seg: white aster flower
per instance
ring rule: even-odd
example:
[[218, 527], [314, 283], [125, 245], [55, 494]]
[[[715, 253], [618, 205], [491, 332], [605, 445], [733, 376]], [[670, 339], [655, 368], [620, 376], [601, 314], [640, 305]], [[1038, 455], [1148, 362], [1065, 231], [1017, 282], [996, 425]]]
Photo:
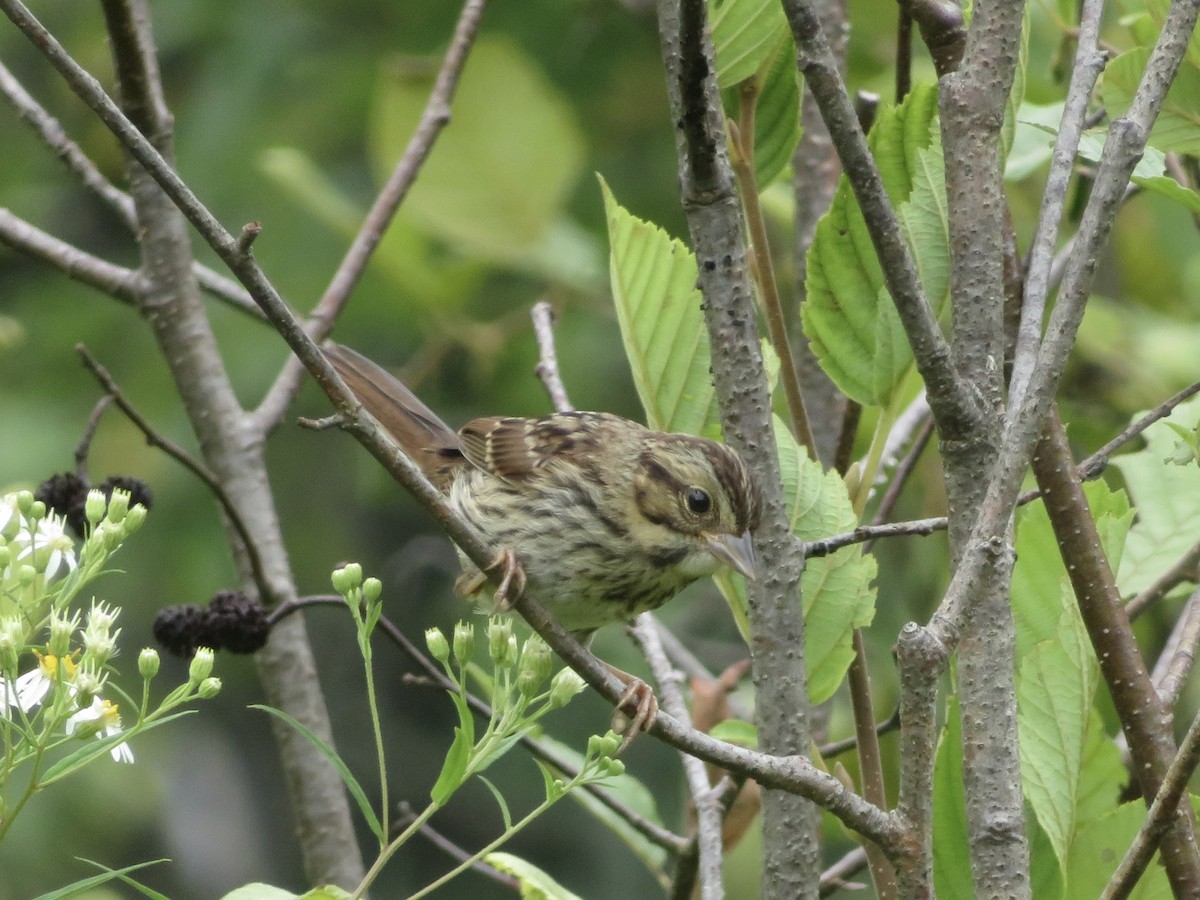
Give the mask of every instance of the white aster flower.
[[20, 676], [16, 680], [0, 683], [0, 705], [7, 708], [16, 707], [27, 713], [40, 704], [52, 688], [60, 679], [68, 683], [68, 688], [74, 693], [73, 681], [76, 671], [75, 661], [68, 657], [58, 657], [52, 654], [39, 655], [39, 666]]
[[[121, 722], [118, 706], [108, 700], [95, 697], [89, 706], [74, 713], [66, 722], [65, 729], [67, 735], [73, 735], [78, 731], [82, 733], [93, 732], [97, 739], [111, 737], [121, 733]], [[115, 762], [134, 763], [133, 751], [126, 742], [122, 742], [111, 748], [110, 753]]]
[[12, 542], [20, 548], [16, 560], [27, 559], [43, 573], [47, 581], [53, 579], [64, 562], [68, 571], [73, 571], [77, 565], [74, 550], [74, 541], [66, 531], [65, 519], [51, 513], [37, 521], [36, 529], [31, 532], [26, 528], [22, 529]]

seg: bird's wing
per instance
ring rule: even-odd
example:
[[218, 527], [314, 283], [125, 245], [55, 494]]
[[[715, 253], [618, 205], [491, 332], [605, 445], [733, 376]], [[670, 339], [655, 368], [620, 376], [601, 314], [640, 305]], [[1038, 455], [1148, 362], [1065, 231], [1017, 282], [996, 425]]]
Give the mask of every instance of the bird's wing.
[[489, 417], [476, 419], [466, 424], [459, 432], [463, 453], [469, 462], [483, 470], [510, 481], [516, 481], [528, 477], [553, 461], [569, 462], [575, 465], [586, 465], [597, 446], [598, 438], [603, 429], [595, 426], [612, 417], [591, 413], [562, 413], [534, 419]]

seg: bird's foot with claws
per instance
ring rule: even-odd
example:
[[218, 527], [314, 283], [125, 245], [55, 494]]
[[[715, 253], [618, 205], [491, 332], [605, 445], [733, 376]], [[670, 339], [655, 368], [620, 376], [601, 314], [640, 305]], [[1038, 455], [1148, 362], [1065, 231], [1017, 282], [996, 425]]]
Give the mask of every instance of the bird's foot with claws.
[[500, 612], [508, 611], [523, 593], [526, 586], [526, 577], [519, 559], [514, 551], [508, 548], [502, 548], [493, 558], [485, 572], [479, 571], [470, 574], [465, 573], [456, 580], [455, 591], [461, 596], [473, 596], [490, 580], [486, 572], [502, 570], [501, 582], [494, 595], [495, 611]]
[[659, 709], [658, 701], [651, 687], [639, 678], [606, 663], [605, 667], [627, 687], [618, 702], [612, 725], [613, 730], [624, 735], [622, 742], [616, 753], [622, 753], [638, 734], [649, 730], [656, 720]]

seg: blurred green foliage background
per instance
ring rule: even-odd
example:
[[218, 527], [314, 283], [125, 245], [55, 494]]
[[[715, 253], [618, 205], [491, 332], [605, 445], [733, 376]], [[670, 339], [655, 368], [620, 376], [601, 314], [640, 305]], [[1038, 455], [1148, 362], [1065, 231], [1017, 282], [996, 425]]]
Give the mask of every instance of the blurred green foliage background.
[[[334, 335], [392, 367], [453, 425], [480, 414], [538, 414], [550, 407], [532, 369], [537, 359], [527, 309], [543, 297], [556, 305], [562, 373], [575, 405], [640, 417], [607, 290], [607, 252], [598, 171], [629, 210], [684, 236], [654, 12], [638, 0], [529, 0], [491, 5], [450, 125]], [[372, 198], [410, 136], [459, 8], [451, 2], [175, 2], [153, 6], [167, 96], [176, 117], [177, 169], [228, 228], [262, 221], [255, 254], [286, 298], [302, 312], [318, 299]], [[144, 872], [144, 882], [175, 898], [211, 898], [252, 879], [304, 888], [287, 799], [266, 717], [245, 707], [262, 699], [251, 659], [220, 657], [225, 692], [197, 715], [138, 741], [136, 766], [99, 765], [36, 798], [0, 851], [0, 900], [22, 900], [92, 872], [77, 856], [117, 866], [166, 856], [173, 862]], [[0, 248], [0, 489], [30, 487], [73, 464], [72, 454], [99, 391], [72, 348], [83, 341], [112, 372], [133, 403], [168, 437], [192, 447], [188, 427], [149, 332], [131, 309]], [[326, 592], [331, 568], [353, 558], [384, 581], [387, 614], [414, 636], [469, 612], [449, 591], [457, 567], [451, 548], [424, 514], [346, 436], [298, 429], [288, 422], [270, 446], [273, 484], [301, 593]], [[1200, 281], [1196, 232], [1185, 211], [1147, 196], [1125, 209], [1064, 391], [1066, 416], [1081, 450], [1092, 450], [1129, 417], [1195, 377]], [[205, 601], [235, 582], [217, 506], [200, 484], [109, 411], [91, 448], [90, 475], [133, 474], [149, 482], [157, 500], [149, 522], [118, 558], [123, 569], [100, 582], [99, 596], [124, 606], [123, 665], [130, 671], [160, 606]], [[91, 252], [133, 266], [135, 245], [110, 213], [73, 181], [8, 108], [0, 109], [0, 205]], [[577, 807], [566, 802], [509, 846], [587, 898], [655, 896], [652, 878]], [[422, 806], [450, 740], [451, 704], [434, 690], [402, 682], [408, 661], [382, 646], [378, 659], [394, 795]], [[888, 651], [902, 622], [926, 615], [941, 585], [944, 543], [937, 537], [880, 547], [880, 611], [868, 637], [876, 653], [877, 709], [884, 715], [896, 700]], [[367, 784], [374, 765], [349, 619], [334, 609], [308, 614], [339, 749]], [[10, 25], [0, 25], [0, 57], [115, 182], [124, 181], [116, 142]], [[264, 326], [211, 300], [212, 320], [243, 403], [254, 405], [286, 356], [283, 343]], [[702, 585], [662, 611], [665, 620], [716, 671], [745, 653], [712, 585]], [[895, 6], [887, 0], [854, 0], [849, 85], [890, 97]], [[42, 2], [32, 8], [88, 70], [111, 85], [108, 50], [98, 7]], [[681, 778], [672, 751], [643, 738], [628, 753], [629, 769], [653, 787], [664, 820], [679, 827], [683, 814]], [[1028, 99], [1049, 103], [1062, 96], [1060, 35], [1044, 7], [1034, 6]], [[479, 847], [501, 828], [494, 801], [479, 787], [466, 791], [434, 824], [463, 847]], [[452, 863], [419, 839], [397, 856], [375, 896], [400, 896], [426, 883]], [[579, 746], [609, 721], [606, 705], [586, 695], [550, 721], [556, 735]], [[541, 776], [518, 752], [494, 772], [516, 810], [536, 802]], [[756, 896], [755, 841], [751, 836], [730, 865], [730, 897]], [[939, 513], [936, 464], [927, 463], [899, 514]], [[1012, 190], [1018, 232], [1028, 235], [1040, 196], [1039, 171]], [[787, 197], [770, 204], [782, 272], [792, 271]], [[596, 640], [600, 656], [639, 671], [627, 640], [615, 629]], [[440, 896], [511, 896], [478, 876], [467, 875]], [[307, 387], [294, 413], [322, 416], [327, 404]], [[830, 731], [845, 735], [850, 718], [835, 699]], [[826, 851], [832, 860], [851, 845], [832, 827]], [[923, 57], [915, 77], [932, 77]], [[217, 263], [197, 239], [199, 258]]]

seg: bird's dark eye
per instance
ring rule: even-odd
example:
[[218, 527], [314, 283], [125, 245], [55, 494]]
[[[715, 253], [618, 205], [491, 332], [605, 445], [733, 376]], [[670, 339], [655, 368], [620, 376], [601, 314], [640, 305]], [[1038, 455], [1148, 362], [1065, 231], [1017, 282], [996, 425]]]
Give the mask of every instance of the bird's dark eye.
[[706, 513], [711, 509], [711, 499], [708, 493], [703, 489], [696, 487], [688, 488], [686, 499], [689, 510], [693, 513], [698, 515]]

